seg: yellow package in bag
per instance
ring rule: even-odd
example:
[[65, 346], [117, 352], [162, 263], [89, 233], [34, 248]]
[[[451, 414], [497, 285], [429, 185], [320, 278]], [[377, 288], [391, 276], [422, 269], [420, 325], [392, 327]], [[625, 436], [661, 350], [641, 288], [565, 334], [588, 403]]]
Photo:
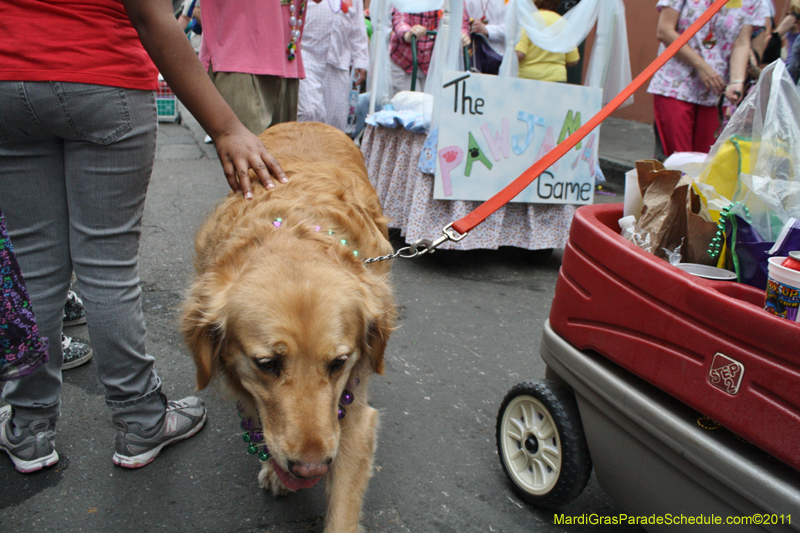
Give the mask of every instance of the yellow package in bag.
[[733, 136], [723, 144], [701, 174], [694, 186], [697, 193], [708, 207], [710, 216], [714, 222], [718, 222], [720, 214], [723, 208], [732, 204], [735, 197], [741, 197], [746, 193], [745, 186], [738, 177], [743, 170], [747, 172], [750, 168], [751, 140], [737, 136]]

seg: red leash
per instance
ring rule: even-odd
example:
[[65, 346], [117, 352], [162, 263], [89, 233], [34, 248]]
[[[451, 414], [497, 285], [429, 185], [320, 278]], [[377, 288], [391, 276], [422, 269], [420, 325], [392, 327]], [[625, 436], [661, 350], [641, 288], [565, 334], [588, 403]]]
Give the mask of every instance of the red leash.
[[[509, 202], [553, 164], [562, 157], [620, 106], [671, 58], [726, 4], [728, 0], [716, 0], [705, 13], [683, 33], [633, 81], [598, 113], [579, 129], [543, 157], [511, 183], [494, 196], [479, 206], [468, 215], [444, 228], [445, 237], [438, 239], [434, 245], [448, 240], [457, 241], [461, 239], [489, 216]], [[461, 235], [455, 238], [448, 230], [451, 226]]]

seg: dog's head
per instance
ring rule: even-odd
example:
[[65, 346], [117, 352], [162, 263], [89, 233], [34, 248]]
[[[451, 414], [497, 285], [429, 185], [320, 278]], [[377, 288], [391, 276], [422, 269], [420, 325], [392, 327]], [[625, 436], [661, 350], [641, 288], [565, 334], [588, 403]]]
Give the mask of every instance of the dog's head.
[[[246, 260], [222, 261], [197, 279], [185, 304], [183, 320], [183, 331], [197, 367], [197, 387], [202, 390], [218, 375], [222, 376], [234, 394], [258, 413], [267, 445], [278, 467], [298, 478], [315, 479], [326, 473], [338, 449], [340, 426], [337, 415], [340, 398], [348, 382], [370, 374], [383, 372], [383, 353], [394, 322], [394, 306], [387, 280], [368, 271], [346, 251], [320, 254], [313, 245], [295, 241], [292, 246], [270, 251], [261, 246], [254, 249]], [[355, 412], [366, 403], [355, 389], [356, 402], [349, 408]]]

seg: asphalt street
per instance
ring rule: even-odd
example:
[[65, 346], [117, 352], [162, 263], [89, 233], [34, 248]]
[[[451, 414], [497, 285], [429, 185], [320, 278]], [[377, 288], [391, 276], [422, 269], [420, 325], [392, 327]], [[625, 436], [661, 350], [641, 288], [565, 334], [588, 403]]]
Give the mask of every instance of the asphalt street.
[[[385, 375], [373, 378], [370, 403], [380, 411], [381, 426], [374, 472], [365, 500], [362, 523], [366, 531], [377, 533], [564, 532], [639, 532], [639, 527], [555, 525], [553, 512], [538, 510], [522, 502], [509, 488], [495, 446], [496, 413], [507, 390], [521, 381], [543, 377], [545, 368], [538, 354], [542, 327], [548, 315], [560, 263], [560, 250], [541, 264], [532, 264], [515, 249], [453, 253], [447, 257], [395, 260], [392, 276], [401, 319], [387, 350]], [[325, 507], [323, 485], [278, 499], [267, 494], [257, 486], [258, 460], [246, 453], [234, 405], [217, 386], [200, 392], [210, 410], [206, 427], [193, 438], [165, 449], [155, 462], [139, 470], [125, 470], [112, 464], [114, 433], [96, 374], [96, 361], [64, 372], [63, 417], [58, 426], [57, 449], [61, 458], [56, 466], [28, 476], [17, 473], [5, 454], [0, 454], [0, 532], [139, 532], [143, 531], [277, 533], [321, 532]], [[194, 368], [178, 330], [179, 306], [191, 275], [194, 233], [204, 216], [229, 191], [212, 146], [202, 143], [203, 131], [187, 116], [184, 125], [161, 124], [157, 158], [145, 211], [140, 274], [148, 336], [148, 351], [155, 356], [166, 395], [175, 399], [194, 393]], [[621, 511], [593, 478], [580, 498], [562, 510], [566, 514], [615, 515]], [[68, 331], [79, 336], [88, 336], [85, 326]]]

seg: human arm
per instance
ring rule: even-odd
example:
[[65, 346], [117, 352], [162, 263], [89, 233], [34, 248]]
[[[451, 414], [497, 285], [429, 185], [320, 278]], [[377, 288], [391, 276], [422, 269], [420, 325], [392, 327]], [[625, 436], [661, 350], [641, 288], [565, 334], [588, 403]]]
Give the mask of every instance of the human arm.
[[169, 2], [161, 0], [122, 0], [130, 21], [138, 33], [144, 47], [170, 87], [213, 140], [229, 186], [234, 192], [242, 192], [246, 199], [252, 197], [249, 171], [251, 167], [262, 184], [267, 189], [275, 187], [272, 176], [284, 183], [287, 179], [279, 164], [256, 136], [244, 127], [211, 82], [185, 35], [176, 21]]
[[177, 19], [179, 24], [181, 28], [185, 31], [187, 27], [191, 21], [191, 18], [183, 14], [181, 14]]
[[797, 19], [792, 13], [784, 17], [772, 33], [767, 41], [761, 56], [761, 64], [770, 64], [781, 56], [781, 49], [783, 45], [783, 38], [791, 29], [795, 27], [797, 23]]
[[185, 31], [192, 19], [194, 10], [196, 6], [197, 0], [189, 0], [185, 2], [181, 13], [177, 19], [181, 28]]
[[[725, 83], [722, 77], [696, 52], [687, 44], [680, 48], [676, 56], [692, 67], [698, 74], [699, 78], [706, 88], [717, 94], [722, 93], [725, 89]], [[667, 46], [671, 45], [680, 35], [677, 31], [678, 20], [680, 13], [676, 10], [669, 7], [662, 7], [660, 13], [657, 28], [657, 39]]]
[[487, 9], [486, 16], [487, 19], [485, 23], [477, 17], [473, 17], [472, 32], [480, 33], [484, 35], [492, 42], [501, 42], [505, 37], [505, 18], [504, 14], [505, 8], [505, 4], [503, 0], [489, 0], [489, 4]]
[[472, 33], [476, 33], [481, 34], [488, 37], [489, 35], [488, 26], [478, 19], [474, 19], [471, 25], [471, 29]]
[[565, 67], [571, 67], [575, 66], [579, 63], [580, 59], [580, 53], [577, 47], [570, 52], [565, 55]]
[[191, 30], [199, 34], [202, 27], [201, 9], [198, 0], [193, 7], [191, 3], [187, 4], [178, 19], [179, 24], [184, 31], [185, 32]]
[[750, 56], [750, 51], [752, 28], [750, 24], [744, 24], [733, 44], [730, 60], [730, 81], [726, 88], [725, 93], [726, 98], [733, 103], [737, 104], [742, 100], [744, 93], [744, 84], [748, 64]]
[[425, 27], [417, 24], [412, 26], [411, 14], [399, 12], [393, 8], [392, 13], [392, 30], [396, 36], [406, 42], [410, 42], [412, 35], [415, 35], [418, 39], [425, 35], [426, 29]]
[[773, 33], [773, 29], [770, 16], [765, 16], [758, 25], [760, 29], [757, 33], [757, 35], [751, 35], [751, 48], [759, 58], [763, 57], [765, 49]]
[[403, 35], [403, 40], [410, 43], [412, 36], [416, 36], [418, 40], [425, 37], [427, 30], [425, 26], [419, 25], [414, 25], [407, 31]]
[[502, 19], [499, 23], [495, 24], [491, 23], [485, 25], [486, 30], [488, 34], [486, 34], [490, 41], [499, 41], [505, 38], [505, 27], [504, 22]]
[[530, 48], [531, 43], [524, 28], [520, 30], [520, 38], [519, 42], [515, 45], [515, 53], [517, 57], [519, 62], [522, 62], [526, 56]]
[[365, 69], [360, 68], [356, 68], [355, 71], [355, 77], [354, 81], [355, 85], [359, 85], [365, 81], [366, 80], [367, 70]]
[[798, 21], [798, 15], [791, 12], [786, 15], [776, 27], [774, 31], [776, 33], [778, 33], [781, 38], [787, 33], [794, 28], [796, 28]]
[[364, 21], [363, 0], [353, 0], [356, 15], [352, 17], [349, 39], [348, 39], [351, 49], [352, 64], [355, 71], [355, 81], [358, 86], [366, 79], [366, 74], [369, 63], [369, 40]]

